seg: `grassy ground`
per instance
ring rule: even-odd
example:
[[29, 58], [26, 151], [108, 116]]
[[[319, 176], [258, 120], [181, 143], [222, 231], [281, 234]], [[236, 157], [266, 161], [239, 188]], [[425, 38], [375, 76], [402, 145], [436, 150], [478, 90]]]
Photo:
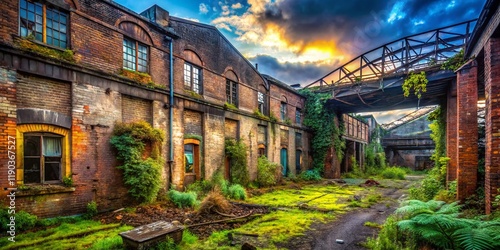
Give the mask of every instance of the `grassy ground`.
[[[277, 244], [285, 242], [293, 237], [304, 235], [313, 223], [323, 223], [335, 220], [336, 215], [358, 207], [367, 207], [381, 200], [379, 189], [371, 187], [360, 187], [356, 185], [346, 185], [340, 186], [335, 184], [319, 183], [301, 186], [296, 184], [279, 188], [248, 198], [245, 202], [273, 207], [273, 211], [268, 214], [263, 215], [233, 230], [214, 233], [208, 238], [204, 240], [199, 240], [188, 232], [184, 234], [183, 242], [176, 247], [180, 249], [241, 249], [242, 242], [248, 242], [262, 249], [277, 249]], [[123, 249], [121, 237], [117, 234], [124, 231], [132, 229], [133, 227], [116, 224], [102, 224], [96, 221], [88, 220], [82, 220], [72, 223], [65, 223], [42, 230], [16, 235], [16, 243], [9, 243], [4, 236], [0, 242], [0, 248], [6, 249]], [[391, 183], [386, 185], [397, 185], [398, 182]], [[234, 241], [229, 240], [229, 233]], [[349, 181], [357, 184], [359, 181]]]

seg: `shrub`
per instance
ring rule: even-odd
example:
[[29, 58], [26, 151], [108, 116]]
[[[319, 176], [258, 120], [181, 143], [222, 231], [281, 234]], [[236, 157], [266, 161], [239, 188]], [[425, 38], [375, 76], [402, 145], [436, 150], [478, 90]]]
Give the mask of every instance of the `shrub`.
[[245, 188], [238, 184], [236, 184], [229, 186], [229, 188], [227, 190], [227, 195], [230, 199], [241, 200], [245, 200], [247, 196]]
[[381, 173], [381, 176], [386, 179], [395, 179], [404, 180], [405, 178], [406, 173], [403, 169], [396, 167], [385, 168]]
[[64, 176], [62, 182], [63, 180], [63, 185], [66, 187], [72, 187], [73, 185], [73, 181], [72, 177], [70, 177]]
[[234, 183], [239, 184], [243, 186], [247, 186], [249, 182], [249, 174], [247, 166], [247, 149], [244, 143], [240, 140], [237, 141], [233, 139], [229, 139], [225, 141], [225, 150], [226, 156], [230, 157], [231, 171], [231, 182]]
[[144, 161], [140, 161], [133, 163], [125, 164], [118, 167], [124, 171], [124, 175], [125, 183], [130, 186], [128, 191], [131, 195], [139, 200], [150, 202], [155, 200], [159, 191], [161, 187], [161, 172], [162, 164], [157, 160], [151, 159], [153, 158], [149, 158]]
[[14, 214], [9, 214], [9, 209], [7, 208], [2, 208], [4, 209], [0, 209], [0, 221], [2, 230], [4, 233], [11, 229], [9, 225], [6, 225], [10, 223], [10, 218], [11, 216], [15, 216], [15, 224], [16, 230], [23, 231], [29, 230], [35, 226], [38, 219], [37, 216], [24, 211], [19, 211]]
[[232, 206], [222, 194], [218, 191], [211, 191], [202, 201], [198, 210], [199, 213], [204, 213], [209, 214], [213, 212], [228, 213], [230, 210]]
[[319, 170], [315, 169], [311, 170], [308, 170], [300, 174], [300, 178], [306, 181], [316, 181], [321, 180], [321, 176], [319, 172]]
[[269, 161], [265, 156], [262, 156], [258, 158], [258, 162], [257, 177], [256, 182], [258, 183], [259, 187], [263, 187], [272, 186], [276, 184], [276, 177], [275, 179], [276, 172], [279, 167], [279, 165], [275, 163]]
[[174, 190], [169, 190], [168, 195], [169, 199], [177, 206], [180, 208], [191, 207], [193, 207], [197, 205], [197, 197], [196, 193], [192, 192], [181, 192]]
[[195, 192], [200, 197], [202, 197], [206, 195], [211, 191], [213, 190], [214, 186], [211, 181], [205, 180], [200, 180], [202, 181], [197, 181], [187, 186], [186, 191], [191, 192]]
[[95, 201], [91, 201], [93, 202], [87, 203], [86, 210], [86, 212], [85, 217], [90, 218], [91, 218], [98, 213], [97, 204]]
[[[152, 128], [150, 124], [144, 121], [124, 124], [120, 123], [116, 124], [110, 142], [117, 151], [117, 157], [123, 164], [117, 167], [123, 171], [124, 175], [124, 183], [129, 186], [128, 192], [135, 198], [140, 201], [151, 202], [155, 200], [161, 187], [161, 169], [164, 163], [163, 159], [159, 155], [161, 142], [164, 140], [164, 134], [161, 130]], [[150, 157], [143, 159], [145, 144], [150, 144], [152, 148]]]

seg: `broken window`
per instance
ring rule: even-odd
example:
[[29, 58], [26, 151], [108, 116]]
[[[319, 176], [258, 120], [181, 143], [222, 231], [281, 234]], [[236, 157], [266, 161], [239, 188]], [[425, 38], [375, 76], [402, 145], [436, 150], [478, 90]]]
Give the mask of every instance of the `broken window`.
[[22, 37], [26, 37], [46, 44], [63, 48], [67, 48], [68, 32], [67, 28], [68, 24], [68, 14], [62, 12], [48, 5], [37, 2], [33, 2], [24, 0], [20, 0], [20, 11], [19, 15], [20, 35]]
[[280, 108], [281, 120], [284, 121], [285, 121], [287, 117], [286, 118], [287, 112], [286, 113], [287, 109], [286, 111], [287, 108], [287, 103], [285, 102], [281, 102]]
[[258, 107], [259, 111], [261, 114], [265, 114], [265, 103], [264, 94], [262, 92], [258, 92]]

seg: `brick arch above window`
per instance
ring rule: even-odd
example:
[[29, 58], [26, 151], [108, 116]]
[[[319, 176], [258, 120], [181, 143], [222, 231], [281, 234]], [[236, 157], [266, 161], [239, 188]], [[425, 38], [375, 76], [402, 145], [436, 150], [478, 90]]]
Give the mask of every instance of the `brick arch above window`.
[[128, 36], [138, 41], [147, 45], [154, 45], [153, 40], [147, 29], [139, 24], [129, 20], [126, 20], [119, 22], [118, 27], [120, 29]]
[[196, 65], [203, 66], [203, 61], [202, 61], [200, 56], [193, 50], [189, 49], [185, 49], [183, 52], [183, 56], [185, 61], [192, 63]]
[[237, 83], [239, 82], [238, 76], [236, 74], [232, 69], [230, 69], [226, 71], [224, 75], [225, 75], [226, 78]]
[[281, 102], [286, 103], [288, 103], [287, 97], [283, 95], [280, 97]]

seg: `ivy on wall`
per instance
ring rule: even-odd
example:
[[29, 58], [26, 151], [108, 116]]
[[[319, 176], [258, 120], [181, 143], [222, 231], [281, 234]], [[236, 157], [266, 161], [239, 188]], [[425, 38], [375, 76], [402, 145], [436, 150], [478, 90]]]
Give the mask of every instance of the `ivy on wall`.
[[229, 157], [231, 165], [231, 182], [234, 184], [239, 184], [243, 186], [247, 186], [249, 182], [249, 174], [247, 165], [247, 147], [241, 140], [227, 139], [225, 141], [225, 154]]
[[332, 147], [334, 147], [340, 162], [344, 155], [344, 151], [346, 146], [345, 141], [342, 137], [343, 131], [343, 124], [339, 122], [339, 126], [336, 125], [335, 120], [338, 119], [336, 114], [332, 111], [327, 109], [325, 106], [326, 101], [331, 98], [331, 94], [319, 93], [315, 93], [308, 89], [304, 89], [300, 91], [306, 98], [303, 124], [311, 129], [312, 133], [311, 147], [313, 162], [313, 168], [322, 171], [324, 170], [324, 163], [328, 150]]
[[[166, 134], [161, 130], [152, 128], [150, 124], [144, 121], [129, 123], [120, 123], [116, 124], [110, 142], [113, 147], [117, 150], [117, 159], [123, 163], [117, 167], [123, 171], [124, 182], [129, 188], [128, 192], [139, 201], [144, 202], [153, 202], [156, 198], [162, 182], [161, 177], [161, 171], [164, 161], [160, 155], [160, 150], [161, 144], [164, 140]], [[147, 144], [152, 146], [150, 155], [147, 158], [145, 150]]]

